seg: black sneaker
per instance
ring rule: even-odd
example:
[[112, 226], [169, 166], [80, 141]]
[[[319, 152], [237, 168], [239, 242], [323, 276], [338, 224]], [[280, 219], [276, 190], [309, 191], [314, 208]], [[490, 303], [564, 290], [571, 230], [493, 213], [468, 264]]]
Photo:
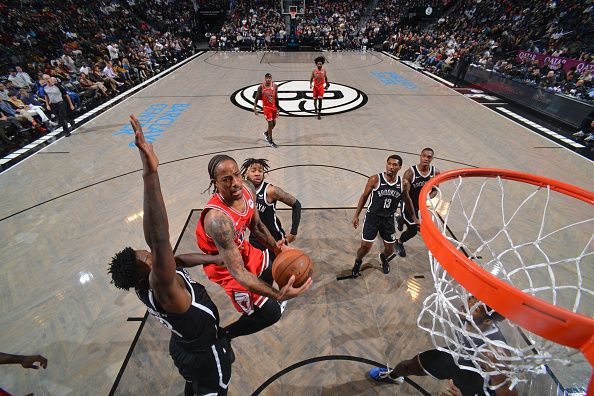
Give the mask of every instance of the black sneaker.
[[397, 216], [396, 217], [397, 228], [399, 231], [403, 231], [404, 225], [404, 219], [402, 215], [399, 215]]
[[65, 131], [65, 136], [68, 137], [72, 136], [71, 135], [71, 134], [68, 130], [66, 133]]
[[270, 140], [269, 138], [268, 143], [272, 148], [278, 148], [278, 145], [271, 139]]
[[386, 258], [383, 252], [379, 254], [379, 258], [381, 262], [382, 268], [382, 270], [384, 274], [388, 274], [390, 271], [390, 267], [389, 263]]
[[403, 244], [397, 241], [395, 243], [395, 249], [397, 253], [400, 257], [406, 257], [406, 252]]
[[355, 278], [361, 276], [360, 267], [361, 269], [362, 261], [358, 261], [356, 260], [354, 265], [352, 269], [352, 276]]

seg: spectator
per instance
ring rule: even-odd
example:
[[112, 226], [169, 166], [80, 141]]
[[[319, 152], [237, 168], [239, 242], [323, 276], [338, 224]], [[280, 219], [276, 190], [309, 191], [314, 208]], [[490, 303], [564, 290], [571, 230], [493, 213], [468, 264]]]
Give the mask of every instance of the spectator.
[[21, 77], [17, 75], [17, 71], [15, 69], [11, 69], [9, 72], [8, 80], [10, 81], [15, 88], [20, 89], [24, 88], [26, 89], [30, 88], [30, 87], [27, 81]]
[[55, 77], [51, 77], [47, 80], [47, 84], [44, 88], [45, 94], [46, 107], [48, 111], [52, 111], [58, 118], [60, 124], [67, 137], [71, 135], [68, 125], [69, 123], [74, 130], [75, 126], [75, 122], [73, 116], [74, 106], [69, 96], [66, 92], [63, 87], [57, 84], [57, 80]]
[[[43, 110], [43, 107], [24, 103], [17, 95], [13, 95], [9, 97], [9, 103], [17, 109], [17, 112], [24, 112], [31, 116], [38, 116], [40, 119], [47, 127], [52, 126], [49, 119]], [[33, 126], [36, 126], [37, 122], [31, 122]]]
[[99, 92], [105, 97], [107, 97], [107, 89], [103, 83], [101, 82], [94, 82], [89, 79], [86, 73], [81, 73], [78, 80], [81, 86], [82, 87], [93, 92]]

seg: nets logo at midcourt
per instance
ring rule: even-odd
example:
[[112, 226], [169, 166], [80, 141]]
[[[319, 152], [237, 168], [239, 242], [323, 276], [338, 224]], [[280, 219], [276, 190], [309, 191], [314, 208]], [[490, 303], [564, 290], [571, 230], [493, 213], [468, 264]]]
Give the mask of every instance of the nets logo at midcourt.
[[[275, 81], [278, 88], [279, 107], [279, 114], [282, 116], [303, 117], [315, 116], [313, 97], [310, 87], [310, 82], [305, 80], [294, 80], [290, 81]], [[333, 115], [355, 110], [363, 106], [367, 103], [368, 99], [367, 95], [360, 90], [337, 83], [331, 82], [329, 88], [324, 92], [322, 110], [322, 115]], [[248, 111], [253, 111], [254, 103], [258, 87], [262, 84], [256, 84], [238, 90], [231, 95], [231, 99], [232, 103], [241, 108]], [[258, 107], [261, 111], [261, 102], [259, 102]]]

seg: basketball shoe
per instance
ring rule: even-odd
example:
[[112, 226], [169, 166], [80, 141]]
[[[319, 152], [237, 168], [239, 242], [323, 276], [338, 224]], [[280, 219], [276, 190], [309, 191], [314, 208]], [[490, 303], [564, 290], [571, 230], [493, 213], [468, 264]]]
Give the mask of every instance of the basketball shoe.
[[379, 258], [381, 262], [382, 268], [382, 270], [384, 274], [388, 274], [390, 271], [390, 266], [388, 261], [386, 257], [383, 252], [381, 253], [379, 253]]
[[398, 385], [403, 383], [404, 379], [403, 377], [391, 378], [389, 374], [393, 371], [386, 368], [375, 367], [371, 369], [368, 373], [369, 377], [376, 381], [381, 382], [394, 384], [398, 384]]
[[397, 240], [394, 245], [394, 247], [397, 253], [400, 257], [406, 257], [406, 252], [403, 243], [402, 243]]
[[355, 263], [352, 269], [352, 277], [356, 278], [360, 276], [361, 276], [361, 274], [360, 269], [362, 264], [362, 260], [355, 260]]

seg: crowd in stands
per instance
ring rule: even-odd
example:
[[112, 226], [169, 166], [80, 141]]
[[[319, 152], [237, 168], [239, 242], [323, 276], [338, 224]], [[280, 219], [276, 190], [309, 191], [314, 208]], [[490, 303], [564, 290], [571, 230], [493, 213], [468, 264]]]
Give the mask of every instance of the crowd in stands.
[[461, 59], [466, 58], [467, 62], [524, 83], [587, 101], [594, 100], [591, 68], [565, 70], [558, 64], [545, 64], [534, 59], [518, 57], [518, 50], [525, 50], [538, 54], [543, 54], [594, 63], [594, 11], [592, 2], [572, 1], [558, 2], [547, 0], [500, 1], [490, 0], [478, 2], [464, 0], [457, 3], [448, 15], [443, 18], [430, 30], [423, 32], [392, 29], [383, 43], [401, 58], [412, 60], [439, 74], [448, 74], [455, 70]]
[[324, 49], [333, 50], [342, 50], [357, 49], [361, 48], [363, 40], [363, 35], [359, 25], [361, 17], [367, 6], [367, 1], [356, 0], [345, 2], [330, 0], [317, 0], [308, 5], [303, 15], [299, 15], [297, 19], [297, 35], [303, 43]]
[[[333, 0], [316, 0], [307, 3], [305, 13], [296, 16], [296, 33], [301, 44], [328, 50], [360, 49], [382, 46], [402, 58], [412, 60], [438, 74], [449, 74], [461, 65], [472, 64], [523, 82], [587, 101], [593, 100], [592, 68], [565, 70], [557, 65], [545, 64], [529, 58], [518, 59], [518, 50], [527, 50], [536, 53], [594, 62], [593, 1], [519, 0], [462, 0], [450, 2], [439, 0], [380, 0], [370, 17], [361, 20], [369, 1], [344, 2]], [[257, 1], [239, 0], [219, 35], [209, 34], [212, 48], [231, 49], [247, 43], [251, 49], [269, 49], [277, 45], [284, 45], [290, 26], [286, 25], [288, 19], [281, 13], [280, 2], [268, 0]], [[409, 9], [429, 6], [443, 14], [437, 22], [427, 28], [407, 25]]]
[[218, 34], [207, 33], [210, 48], [215, 49], [224, 50], [242, 47], [246, 47], [256, 50], [263, 50], [270, 49], [274, 46], [281, 45], [285, 43], [287, 33], [285, 22], [285, 17], [281, 12], [280, 2], [277, 0], [263, 0], [258, 2], [240, 1], [230, 13], [228, 18]]
[[[324, 50], [355, 50], [380, 47], [439, 74], [447, 75], [470, 65], [531, 85], [586, 101], [593, 101], [592, 75], [594, 66], [594, 0], [580, 0], [379, 0], [377, 4], [369, 0], [340, 1], [336, 0], [309, 0], [293, 22], [282, 10], [280, 0], [141, 0], [103, 0], [97, 3], [89, 3], [82, 0], [8, 0], [0, 4], [0, 139], [3, 153], [55, 127], [53, 120], [59, 121], [45, 103], [44, 87], [53, 76], [57, 85], [67, 93], [76, 112], [85, 110], [129, 87], [142, 81], [193, 52], [192, 31], [195, 6], [199, 9], [231, 8], [219, 32], [206, 34], [211, 48], [225, 50], [241, 47], [256, 50], [272, 49], [286, 44], [292, 27], [301, 44]], [[531, 57], [518, 57], [518, 50], [584, 61], [588, 67], [568, 69], [552, 63], [546, 64]], [[438, 15], [430, 25], [410, 24], [410, 10], [431, 5]]]
[[[0, 5], [0, 47], [2, 51], [0, 76], [0, 155], [8, 153], [46, 133], [60, 123], [68, 135], [68, 122], [60, 122], [65, 117], [69, 120], [136, 84], [140, 83], [167, 67], [190, 55], [195, 50], [191, 37], [190, 23], [193, 17], [192, 2], [181, 0], [167, 2], [156, 0], [115, 0], [92, 3], [81, 0], [36, 0], [22, 1], [11, 0]], [[53, 80], [63, 94], [63, 104], [72, 103], [64, 108], [48, 104], [46, 90]]]

